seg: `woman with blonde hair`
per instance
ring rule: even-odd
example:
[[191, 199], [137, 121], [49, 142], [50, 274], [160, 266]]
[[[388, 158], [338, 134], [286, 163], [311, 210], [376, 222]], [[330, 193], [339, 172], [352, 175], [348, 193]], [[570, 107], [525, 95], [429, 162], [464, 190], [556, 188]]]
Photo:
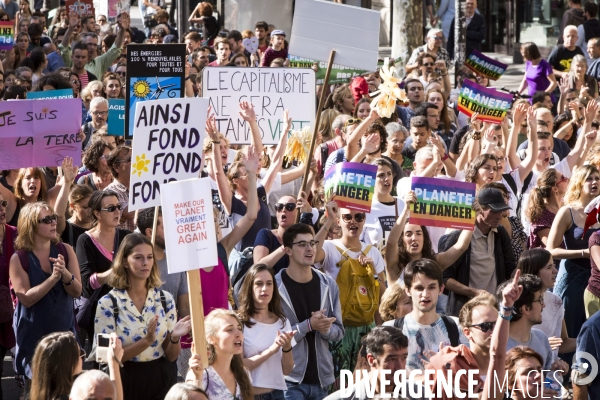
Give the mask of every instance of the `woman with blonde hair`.
[[384, 322], [383, 326], [393, 326], [393, 321], [403, 317], [412, 311], [412, 299], [406, 292], [404, 283], [400, 282], [401, 283], [394, 283], [387, 288], [381, 299], [379, 310], [380, 315]]
[[[113, 262], [109, 284], [113, 287], [109, 294], [101, 298], [96, 309], [95, 330], [96, 334], [109, 334], [114, 331], [122, 341], [124, 353], [123, 358], [124, 365], [121, 370], [124, 398], [130, 400], [163, 400], [171, 386], [177, 382], [170, 364], [177, 359], [181, 350], [180, 338], [190, 331], [190, 316], [185, 317], [177, 321], [177, 312], [172, 294], [159, 289], [161, 284], [159, 268], [154, 257], [154, 250], [150, 239], [141, 234], [135, 233], [125, 237]], [[145, 385], [139, 385], [142, 380]]]
[[199, 355], [193, 355], [190, 359], [190, 368], [186, 376], [186, 383], [191, 383], [205, 390], [209, 398], [220, 399], [232, 398], [242, 400], [253, 400], [251, 379], [248, 372], [244, 366], [243, 357], [243, 346], [244, 338], [242, 322], [235, 312], [223, 309], [214, 309], [205, 319], [205, 330], [209, 355], [207, 367], [203, 366]]
[[546, 248], [549, 233], [553, 222], [559, 210], [563, 204], [563, 198], [567, 189], [569, 178], [565, 178], [557, 169], [552, 168], [543, 172], [537, 179], [535, 189], [531, 192], [525, 213], [526, 217], [531, 223], [528, 238], [528, 249], [541, 248]]
[[[548, 238], [546, 249], [551, 253], [554, 258], [562, 259], [555, 286], [554, 293], [562, 298], [565, 309], [570, 311], [564, 316], [569, 337], [577, 337], [585, 318], [585, 311], [583, 294], [591, 274], [590, 253], [588, 246], [589, 240], [593, 233], [600, 229], [600, 224], [596, 224], [586, 230], [585, 226], [586, 218], [585, 207], [596, 197], [600, 194], [600, 173], [597, 167], [590, 165], [585, 165], [576, 169], [571, 178], [564, 199], [564, 206], [560, 208], [552, 224]], [[564, 238], [564, 248], [560, 246]]]
[[337, 110], [340, 114], [346, 114], [352, 116], [354, 110], [355, 102], [354, 97], [350, 88], [348, 84], [344, 84], [334, 90], [332, 94], [330, 94], [326, 102], [325, 109], [333, 109]]
[[316, 146], [321, 143], [327, 142], [335, 137], [334, 131], [332, 127], [333, 122], [340, 112], [334, 109], [324, 109], [321, 115], [320, 126], [318, 132], [320, 136], [317, 136], [317, 143], [314, 145]]
[[18, 300], [17, 307], [13, 318], [17, 349], [15, 357], [17, 374], [25, 375], [29, 379], [33, 378], [31, 368], [35, 347], [41, 338], [50, 333], [61, 331], [75, 331], [75, 321], [73, 311], [73, 299], [80, 296], [82, 288], [78, 262], [72, 247], [59, 242], [56, 229], [58, 217], [50, 205], [44, 201], [24, 205], [19, 217], [18, 228], [19, 234], [15, 242], [16, 253], [11, 257], [9, 273], [14, 292]]

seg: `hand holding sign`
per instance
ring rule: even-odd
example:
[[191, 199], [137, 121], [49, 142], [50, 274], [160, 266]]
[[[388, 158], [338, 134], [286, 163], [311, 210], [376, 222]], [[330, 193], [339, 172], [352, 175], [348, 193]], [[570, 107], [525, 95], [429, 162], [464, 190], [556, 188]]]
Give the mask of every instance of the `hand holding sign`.
[[246, 51], [247, 51], [251, 54], [255, 54], [258, 49], [259, 42], [257, 38], [256, 37], [253, 37], [249, 38], [244, 38], [242, 42], [243, 45]]

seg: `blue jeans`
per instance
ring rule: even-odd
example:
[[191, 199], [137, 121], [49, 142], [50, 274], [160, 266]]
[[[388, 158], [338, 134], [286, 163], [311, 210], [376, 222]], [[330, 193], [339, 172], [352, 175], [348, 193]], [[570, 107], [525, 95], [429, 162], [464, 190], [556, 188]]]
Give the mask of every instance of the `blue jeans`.
[[326, 388], [322, 388], [320, 385], [314, 384], [302, 384], [286, 381], [286, 384], [288, 388], [284, 393], [285, 397], [285, 400], [321, 400], [328, 396], [328, 392]]
[[285, 400], [284, 393], [282, 390], [273, 390], [272, 392], [266, 393], [260, 395], [256, 395], [254, 396], [254, 400]]

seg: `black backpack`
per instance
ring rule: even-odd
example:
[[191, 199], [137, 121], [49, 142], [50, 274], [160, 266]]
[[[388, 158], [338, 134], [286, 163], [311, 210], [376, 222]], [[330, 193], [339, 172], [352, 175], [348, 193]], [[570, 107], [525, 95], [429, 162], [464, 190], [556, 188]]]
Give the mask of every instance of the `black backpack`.
[[[459, 334], [459, 329], [455, 322], [452, 318], [445, 316], [441, 316], [445, 326], [448, 333], [450, 343], [452, 347], [456, 347], [456, 346], [460, 345]], [[404, 317], [394, 320], [393, 326], [401, 330], [403, 329], [404, 321]]]
[[525, 179], [522, 187], [520, 192], [518, 191], [516, 183], [513, 178], [510, 174], [503, 174], [503, 177], [506, 181], [510, 188], [517, 198], [517, 206], [515, 212], [520, 219], [521, 215], [521, 207], [524, 194], [528, 187], [533, 177], [533, 172], [530, 172]]

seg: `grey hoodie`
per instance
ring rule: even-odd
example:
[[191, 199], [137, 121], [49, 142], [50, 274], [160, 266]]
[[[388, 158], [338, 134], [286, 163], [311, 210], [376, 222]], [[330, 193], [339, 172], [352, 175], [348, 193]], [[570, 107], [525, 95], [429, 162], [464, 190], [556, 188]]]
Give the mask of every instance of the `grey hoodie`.
[[[337, 341], [342, 339], [344, 335], [344, 328], [342, 324], [342, 317], [338, 286], [332, 278], [314, 269], [320, 280], [321, 309], [327, 310], [324, 316], [336, 318], [326, 335], [315, 331], [315, 344], [319, 379], [322, 387], [326, 387], [334, 382], [334, 370], [332, 357], [329, 348], [329, 341]], [[299, 321], [294, 310], [289, 294], [282, 280], [281, 274], [285, 269], [276, 274], [276, 280], [282, 302], [283, 311], [293, 330], [297, 330], [295, 337], [296, 344], [293, 348], [294, 367], [291, 373], [287, 376], [285, 380], [301, 383], [307, 367], [308, 355], [308, 345], [304, 336], [309, 332], [307, 320]]]

